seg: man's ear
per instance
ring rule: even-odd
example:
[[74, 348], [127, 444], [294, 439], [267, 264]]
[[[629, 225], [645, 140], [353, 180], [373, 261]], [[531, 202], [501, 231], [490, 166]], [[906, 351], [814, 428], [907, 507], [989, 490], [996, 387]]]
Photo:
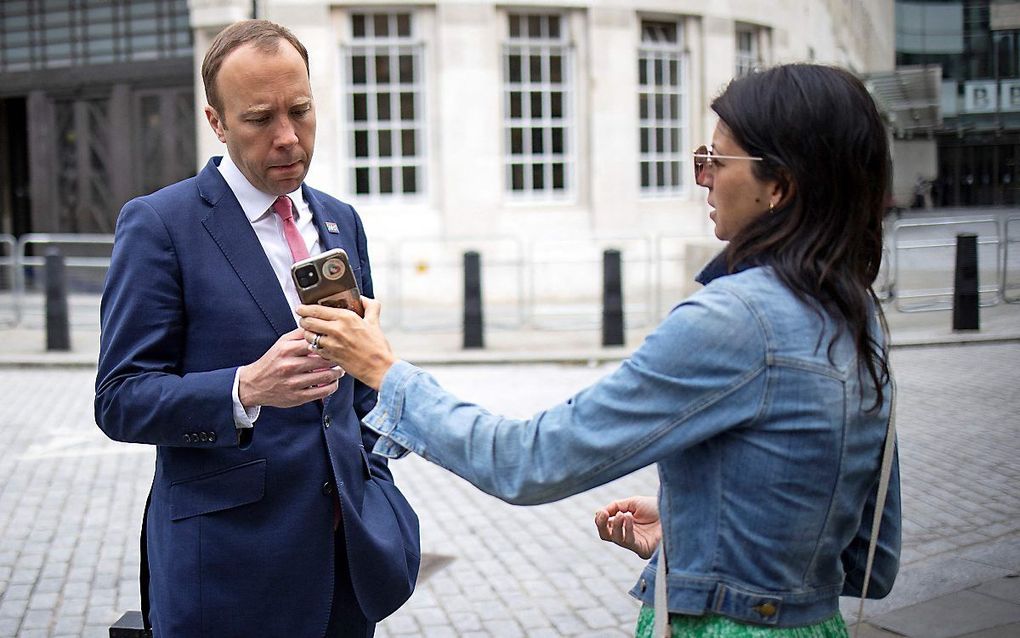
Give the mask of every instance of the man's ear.
[[226, 127], [225, 123], [216, 110], [210, 105], [206, 105], [204, 108], [204, 112], [210, 125], [220, 142], [226, 143], [225, 131]]

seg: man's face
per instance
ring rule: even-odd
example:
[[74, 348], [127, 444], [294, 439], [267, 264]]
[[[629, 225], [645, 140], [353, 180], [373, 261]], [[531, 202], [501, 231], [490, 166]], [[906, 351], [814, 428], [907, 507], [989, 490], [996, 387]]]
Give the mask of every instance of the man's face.
[[252, 185], [267, 194], [282, 195], [294, 191], [303, 181], [307, 173], [313, 152], [316, 123], [314, 106], [306, 68], [302, 57], [294, 47], [284, 40], [280, 40], [276, 52], [265, 54], [249, 44], [237, 48], [225, 58], [215, 80], [223, 111], [218, 113], [211, 105], [204, 108], [207, 118], [218, 138], [225, 144], [232, 160]]

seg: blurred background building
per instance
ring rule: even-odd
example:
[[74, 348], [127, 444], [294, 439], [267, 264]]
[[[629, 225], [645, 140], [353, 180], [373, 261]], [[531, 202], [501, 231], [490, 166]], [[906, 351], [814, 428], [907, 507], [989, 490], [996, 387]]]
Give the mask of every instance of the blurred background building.
[[[198, 70], [210, 40], [227, 24], [253, 15], [286, 24], [308, 46], [318, 118], [316, 149], [308, 182], [357, 206], [370, 236], [377, 291], [407, 323], [425, 300], [455, 313], [437, 322], [455, 323], [464, 250], [481, 251], [487, 305], [505, 303], [503, 315], [533, 320], [538, 301], [553, 299], [563, 307], [599, 299], [602, 251], [609, 246], [622, 252], [630, 318], [636, 313], [653, 322], [690, 288], [691, 276], [717, 248], [703, 190], [692, 185], [691, 148], [710, 141], [716, 118], [707, 106], [732, 78], [762, 66], [791, 61], [834, 62], [866, 77], [895, 77], [894, 3], [890, 0], [463, 0], [3, 0], [0, 4], [0, 232], [22, 238], [28, 233], [111, 233], [124, 201], [193, 174], [213, 155], [224, 153], [201, 114], [205, 101]], [[18, 245], [27, 256], [42, 244]]]

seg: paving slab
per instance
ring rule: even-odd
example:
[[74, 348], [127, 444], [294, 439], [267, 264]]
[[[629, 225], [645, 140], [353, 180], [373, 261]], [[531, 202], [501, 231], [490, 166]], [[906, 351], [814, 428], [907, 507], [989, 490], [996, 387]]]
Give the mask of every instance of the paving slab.
[[916, 638], [953, 638], [980, 631], [1020, 622], [1020, 605], [967, 590], [936, 598], [870, 619], [869, 622], [879, 627]]
[[1014, 623], [967, 634], [960, 638], [1017, 638], [1020, 634], [1020, 623]]

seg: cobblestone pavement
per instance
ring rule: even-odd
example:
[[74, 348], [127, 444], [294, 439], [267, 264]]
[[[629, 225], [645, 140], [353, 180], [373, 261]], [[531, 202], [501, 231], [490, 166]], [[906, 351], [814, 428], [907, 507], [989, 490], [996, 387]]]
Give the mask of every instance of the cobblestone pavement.
[[[109, 442], [92, 422], [92, 371], [0, 368], [0, 619], [0, 636], [107, 636], [107, 626], [124, 610], [137, 608], [137, 532], [154, 461], [151, 448]], [[393, 462], [397, 480], [421, 515], [427, 577], [406, 606], [380, 626], [378, 636], [630, 636], [638, 607], [626, 594], [642, 564], [639, 558], [597, 540], [591, 520], [595, 509], [612, 498], [656, 490], [656, 473], [648, 468], [602, 488], [553, 504], [527, 508], [508, 506], [418, 458]], [[982, 543], [1020, 538], [1020, 396], [1017, 389], [1020, 343], [897, 349], [893, 359], [900, 389], [898, 414], [904, 493], [904, 568], [928, 564]], [[616, 366], [521, 365], [435, 366], [430, 371], [463, 397], [509, 415], [522, 416], [563, 399]], [[953, 574], [942, 574], [944, 589], [952, 586]]]

